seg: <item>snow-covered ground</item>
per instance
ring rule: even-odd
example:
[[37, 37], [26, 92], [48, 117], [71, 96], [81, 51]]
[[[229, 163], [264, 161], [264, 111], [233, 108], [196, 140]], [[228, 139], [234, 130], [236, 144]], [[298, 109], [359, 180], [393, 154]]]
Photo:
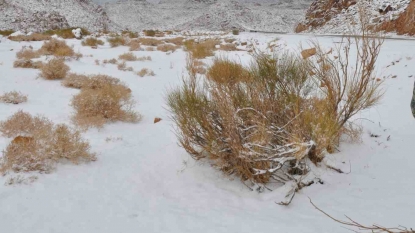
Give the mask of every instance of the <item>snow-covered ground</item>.
[[[364, 126], [362, 143], [343, 143], [339, 152], [328, 157], [329, 161], [347, 171], [351, 168], [350, 174], [340, 174], [322, 167], [313, 172], [325, 182], [301, 189], [290, 206], [276, 205], [285, 194], [284, 188], [262, 193], [252, 192], [236, 179], [230, 180], [204, 162], [196, 162], [178, 145], [165, 103], [166, 92], [171, 88], [181, 84], [181, 77], [185, 70], [185, 54], [181, 49], [169, 55], [158, 51], [143, 51], [133, 52], [138, 56], [152, 56], [152, 61], [127, 63], [135, 69], [150, 68], [157, 74], [153, 77], [140, 77], [130, 72], [119, 71], [115, 65], [97, 66], [95, 60], [112, 59], [127, 51], [127, 47], [110, 48], [107, 44], [97, 49], [82, 47], [79, 40], [66, 40], [85, 56], [79, 60], [67, 62], [72, 72], [91, 74], [106, 74], [119, 78], [128, 85], [138, 103], [136, 109], [145, 117], [138, 124], [118, 123], [106, 125], [102, 130], [92, 129], [83, 133], [99, 156], [96, 162], [79, 165], [59, 165], [54, 173], [38, 175], [38, 181], [27, 185], [0, 185], [0, 232], [36, 233], [57, 232], [63, 233], [164, 232], [277, 232], [328, 233], [349, 231], [315, 210], [309, 202], [309, 197], [319, 207], [338, 218], [343, 218], [344, 214], [364, 224], [377, 223], [386, 226], [415, 226], [415, 168], [415, 122], [409, 107], [414, 80], [415, 70], [415, 40], [401, 40], [387, 39], [384, 44], [377, 65], [380, 79], [386, 77], [383, 86], [385, 94], [380, 105], [359, 115], [355, 122]], [[31, 45], [36, 49], [41, 46], [42, 42], [20, 43], [12, 42], [2, 38], [0, 45], [0, 93], [16, 90], [28, 95], [28, 102], [17, 105], [0, 104], [0, 120], [4, 120], [20, 109], [35, 114], [42, 114], [57, 123], [69, 123], [73, 109], [69, 105], [71, 98], [78, 90], [62, 87], [59, 81], [48, 81], [37, 78], [39, 70], [12, 68], [16, 52], [24, 45]], [[280, 46], [298, 51], [299, 42], [305, 46], [310, 39], [317, 39], [325, 47], [331, 47], [341, 39], [334, 37], [322, 37], [314, 38], [304, 35], [284, 35], [241, 33], [238, 37], [241, 41], [256, 40], [259, 47], [266, 47], [268, 42], [278, 38]], [[248, 62], [250, 58], [246, 51], [229, 52], [229, 56]], [[10, 140], [0, 136], [0, 149], [4, 149]], [[161, 123], [153, 124], [154, 117], [162, 117]], [[10, 176], [0, 177], [0, 184], [5, 183]], [[369, 136], [370, 132], [381, 136], [376, 138]]]

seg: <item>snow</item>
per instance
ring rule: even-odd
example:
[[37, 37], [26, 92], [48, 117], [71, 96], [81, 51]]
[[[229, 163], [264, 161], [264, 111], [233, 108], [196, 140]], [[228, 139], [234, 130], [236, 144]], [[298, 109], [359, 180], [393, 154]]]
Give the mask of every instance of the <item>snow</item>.
[[[72, 72], [90, 74], [106, 74], [119, 78], [129, 86], [137, 103], [136, 110], [145, 117], [138, 124], [118, 123], [106, 125], [102, 130], [90, 129], [82, 134], [90, 141], [93, 151], [98, 153], [98, 161], [82, 165], [60, 164], [52, 174], [28, 174], [39, 177], [33, 183], [17, 185], [0, 185], [0, 224], [2, 232], [60, 232], [64, 233], [117, 232], [267, 232], [276, 230], [281, 232], [328, 233], [349, 231], [321, 214], [309, 202], [309, 197], [320, 208], [338, 218], [344, 218], [344, 214], [364, 224], [377, 223], [386, 226], [403, 226], [414, 227], [415, 205], [414, 162], [415, 121], [409, 107], [414, 82], [415, 68], [415, 40], [386, 39], [377, 64], [379, 78], [385, 79], [383, 86], [385, 94], [380, 105], [357, 116], [354, 122], [363, 126], [362, 143], [343, 143], [338, 153], [326, 157], [325, 164], [338, 167], [350, 174], [339, 174], [322, 165], [313, 169], [314, 175], [322, 180], [325, 184], [314, 184], [299, 191], [290, 206], [277, 205], [291, 189], [290, 184], [275, 190], [262, 193], [252, 192], [236, 179], [227, 178], [204, 161], [196, 162], [178, 145], [165, 103], [166, 91], [181, 84], [181, 78], [185, 70], [185, 54], [181, 49], [169, 55], [158, 51], [143, 51], [133, 52], [138, 56], [152, 56], [152, 61], [127, 63], [135, 69], [149, 68], [157, 74], [153, 77], [140, 77], [131, 72], [120, 71], [113, 65], [95, 66], [95, 59], [101, 60], [115, 58], [128, 51], [127, 47], [110, 48], [108, 44], [97, 49], [82, 47], [78, 39], [65, 40], [85, 56], [78, 61], [66, 61]], [[28, 96], [28, 102], [18, 105], [0, 104], [0, 120], [4, 120], [19, 109], [35, 114], [42, 114], [57, 123], [71, 124], [69, 119], [74, 110], [69, 106], [71, 98], [78, 90], [62, 87], [59, 81], [49, 81], [38, 79], [38, 70], [13, 68], [14, 55], [23, 45], [31, 45], [36, 49], [41, 48], [41, 42], [12, 42], [2, 37], [0, 45], [0, 93], [16, 90]], [[317, 40], [325, 47], [331, 47], [341, 39], [333, 36], [311, 37], [306, 35], [243, 33], [234, 37], [241, 41], [248, 41], [260, 48], [266, 48], [271, 41], [279, 47], [299, 51], [299, 43], [306, 44], [311, 40]], [[250, 58], [246, 51], [227, 52], [230, 57], [249, 63]], [[0, 149], [6, 147], [11, 140], [0, 136]], [[5, 183], [14, 173], [0, 178], [0, 184]], [[153, 124], [154, 117], [162, 118], [161, 122]], [[381, 136], [377, 138], [370, 137], [370, 132]]]

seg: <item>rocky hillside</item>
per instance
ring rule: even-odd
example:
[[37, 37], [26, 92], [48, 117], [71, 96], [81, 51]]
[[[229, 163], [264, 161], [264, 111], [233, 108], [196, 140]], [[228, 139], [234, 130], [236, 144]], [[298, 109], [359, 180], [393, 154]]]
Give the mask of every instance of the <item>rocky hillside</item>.
[[295, 32], [310, 32], [326, 34], [328, 33], [341, 34], [347, 32], [351, 33], [360, 30], [359, 16], [362, 11], [369, 23], [369, 27], [375, 31], [382, 31], [391, 32], [399, 34], [415, 34], [415, 0], [386, 0], [315, 0], [308, 9], [305, 15], [305, 19], [297, 25]]
[[304, 17], [305, 12], [311, 2], [310, 0], [222, 0], [159, 0], [155, 1], [143, 0], [125, 0], [114, 3], [106, 3], [103, 6], [109, 17], [115, 23], [131, 30], [138, 30], [154, 28], [159, 29], [173, 29], [186, 30], [190, 29], [209, 30], [221, 30], [235, 28], [263, 31], [282, 32], [292, 32], [299, 20]]
[[105, 28], [112, 29], [116, 29], [118, 26], [112, 23], [101, 6], [97, 5], [90, 0], [67, 0], [63, 1], [39, 0], [0, 0], [0, 30], [5, 30], [10, 29], [28, 31], [39, 31], [59, 28], [76, 27], [83, 27], [92, 31], [101, 30]]

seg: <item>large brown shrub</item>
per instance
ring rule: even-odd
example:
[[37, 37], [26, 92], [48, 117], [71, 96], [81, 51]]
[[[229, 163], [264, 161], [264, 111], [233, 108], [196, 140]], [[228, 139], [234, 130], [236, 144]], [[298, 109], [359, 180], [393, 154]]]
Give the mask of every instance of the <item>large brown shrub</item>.
[[0, 123], [0, 132], [5, 136], [14, 139], [7, 147], [3, 155], [0, 159], [0, 172], [4, 173], [8, 171], [21, 172], [39, 171], [40, 172], [49, 172], [54, 168], [56, 164], [62, 160], [67, 160], [75, 164], [85, 161], [93, 161], [96, 159], [95, 154], [91, 153], [89, 144], [81, 138], [80, 132], [74, 130], [63, 124], [54, 125], [51, 121], [44, 117], [40, 116], [34, 117], [27, 113], [19, 111], [6, 120]]
[[114, 37], [108, 38], [107, 40], [110, 44], [111, 47], [115, 47], [122, 46], [126, 45], [127, 43], [126, 39], [122, 36], [116, 36]]
[[68, 46], [64, 40], [52, 39], [43, 44], [39, 51], [41, 54], [46, 55], [52, 55], [60, 57], [70, 57], [75, 56], [75, 53], [72, 48]]
[[219, 83], [233, 83], [241, 81], [248, 81], [249, 77], [249, 73], [247, 69], [246, 69], [240, 64], [238, 62], [232, 61], [226, 58], [222, 57], [218, 58], [215, 58], [215, 59], [212, 66], [210, 66], [207, 70], [207, 78]]
[[140, 115], [133, 110], [135, 103], [132, 98], [130, 89], [121, 84], [106, 84], [98, 88], [93, 89], [87, 88], [82, 88], [80, 93], [72, 98], [71, 104], [75, 110], [75, 114], [73, 119], [76, 124], [82, 127], [102, 127], [105, 123], [118, 121], [131, 122], [138, 122], [140, 119]]
[[30, 46], [29, 47], [23, 46], [21, 50], [16, 53], [16, 57], [19, 59], [24, 59], [29, 60], [34, 58], [38, 58], [40, 57], [40, 53], [39, 52], [35, 50]]
[[[382, 42], [372, 38], [357, 38], [352, 44], [350, 40], [338, 47], [337, 59], [318, 48], [318, 60], [304, 60], [296, 54], [288, 53], [272, 56], [260, 53], [255, 55], [253, 63], [246, 69], [249, 74], [247, 80], [245, 72], [240, 72], [240, 77], [232, 77], [233, 82], [223, 82], [221, 78], [200, 80], [191, 62], [188, 62], [189, 77], [184, 80], [184, 85], [168, 94], [168, 104], [172, 113], [172, 118], [178, 126], [177, 133], [180, 144], [194, 159], [209, 159], [213, 165], [227, 174], [239, 177], [245, 184], [263, 188], [268, 182], [292, 182], [296, 184], [290, 195], [307, 184], [302, 182], [302, 176], [308, 173], [307, 161], [319, 162], [330, 148], [337, 146], [342, 133], [350, 131], [348, 122], [355, 114], [376, 104], [381, 96], [378, 83], [375, 78], [374, 66]], [[349, 52], [353, 43], [360, 52], [353, 63], [355, 72], [349, 72], [352, 68], [349, 62], [351, 58]], [[215, 76], [219, 76], [222, 70], [225, 78], [230, 72], [226, 69], [220, 69]], [[212, 67], [222, 61], [217, 58]]]
[[54, 58], [49, 61], [43, 64], [40, 69], [41, 71], [40, 77], [41, 77], [48, 80], [54, 80], [61, 79], [65, 78], [67, 73], [70, 69], [66, 64], [65, 64], [63, 59], [55, 58]]
[[20, 60], [16, 60], [13, 64], [13, 67], [18, 68], [27, 68], [40, 69], [42, 67], [43, 63], [41, 61], [37, 61], [35, 62], [31, 60], [23, 59], [18, 59]]
[[89, 37], [84, 40], [83, 40], [81, 44], [84, 46], [95, 47], [99, 45], [104, 45], [104, 42], [101, 40], [93, 37]]

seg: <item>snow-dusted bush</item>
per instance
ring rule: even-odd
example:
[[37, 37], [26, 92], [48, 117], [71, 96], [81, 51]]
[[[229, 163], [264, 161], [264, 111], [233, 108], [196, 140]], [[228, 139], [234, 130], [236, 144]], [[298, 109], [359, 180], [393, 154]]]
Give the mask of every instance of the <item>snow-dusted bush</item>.
[[170, 51], [174, 52], [178, 47], [174, 45], [170, 44], [161, 44], [163, 45], [158, 45], [157, 48], [158, 51], [166, 52]]
[[52, 55], [62, 57], [70, 57], [75, 56], [75, 53], [72, 48], [68, 46], [64, 40], [55, 39], [51, 39], [51, 40], [44, 42], [44, 43], [40, 49], [39, 52], [44, 55]]
[[84, 46], [88, 46], [92, 47], [100, 45], [104, 45], [104, 42], [102, 40], [94, 38], [95, 37], [90, 37], [86, 38], [83, 42], [82, 40], [82, 45]]
[[137, 56], [136, 57], [133, 53], [129, 52], [130, 53], [126, 53], [119, 55], [119, 59], [121, 60], [128, 61], [136, 61], [138, 59]]
[[138, 122], [141, 117], [138, 113], [133, 110], [135, 103], [133, 99], [132, 100], [131, 90], [122, 84], [105, 84], [97, 88], [93, 89], [87, 88], [82, 88], [80, 93], [72, 98], [71, 104], [75, 110], [75, 114], [73, 118], [74, 123], [82, 127], [102, 127], [105, 123], [118, 121], [129, 122]]
[[141, 69], [141, 70], [137, 72], [137, 75], [141, 77], [148, 76], [155, 76], [155, 75], [154, 71], [151, 70], [146, 68], [145, 68]]
[[27, 101], [27, 96], [22, 94], [19, 92], [15, 91], [11, 91], [11, 92], [4, 93], [4, 94], [0, 96], [0, 102], [7, 103], [17, 104], [22, 103]]
[[139, 41], [141, 45], [150, 46], [157, 46], [164, 43], [162, 40], [160, 40], [152, 38], [139, 38], [138, 41]]
[[116, 78], [110, 76], [98, 74], [99, 75], [82, 75], [73, 73], [69, 73], [62, 81], [62, 85], [66, 87], [68, 87], [80, 89], [84, 88], [91, 89], [97, 89], [101, 88], [106, 85], [115, 85], [120, 84], [120, 80]]
[[63, 59], [55, 58], [54, 58], [49, 61], [43, 64], [40, 69], [41, 70], [40, 77], [41, 77], [48, 80], [54, 80], [61, 79], [65, 78], [67, 73], [70, 69], [66, 64], [65, 64]]
[[16, 68], [25, 68], [40, 69], [42, 67], [43, 63], [41, 61], [37, 61], [35, 62], [31, 60], [23, 59], [19, 59], [14, 62], [13, 65]]
[[108, 38], [107, 41], [109, 42], [111, 47], [114, 47], [123, 46], [127, 44], [127, 42], [125, 38], [121, 36], [116, 36], [114, 37]]
[[141, 50], [140, 41], [136, 39], [132, 40], [128, 43], [128, 46], [131, 48], [128, 50], [133, 51], [139, 51]]
[[181, 46], [184, 44], [184, 38], [182, 37], [174, 37], [176, 38], [171, 38], [163, 40], [167, 43], [171, 43], [176, 45]]
[[19, 59], [23, 59], [28, 60], [35, 58], [39, 58], [40, 56], [40, 55], [39, 51], [33, 50], [33, 47], [29, 46], [30, 47], [23, 46], [21, 50], [16, 53], [16, 57]]
[[49, 172], [54, 168], [56, 164], [62, 160], [67, 160], [73, 163], [77, 164], [84, 161], [93, 161], [96, 159], [95, 154], [91, 153], [89, 143], [81, 138], [80, 132], [70, 128], [63, 124], [54, 125], [51, 121], [44, 117], [38, 116], [34, 117], [27, 113], [19, 111], [6, 120], [0, 123], [0, 132], [5, 136], [14, 139], [7, 147], [3, 155], [0, 159], [0, 172], [4, 173], [8, 171], [21, 172], [39, 171], [40, 172]]
[[208, 39], [200, 42], [196, 42], [193, 40], [189, 40], [184, 42], [185, 50], [189, 51], [195, 59], [200, 59], [215, 55], [214, 54], [215, 47], [220, 44], [220, 40], [214, 39]]
[[[336, 59], [318, 49], [318, 60], [304, 59], [293, 53], [286, 53], [272, 56], [265, 54], [257, 53], [252, 64], [247, 68], [242, 69], [233, 63], [224, 62], [220, 59], [214, 60], [211, 70], [222, 67], [215, 72], [215, 78], [200, 80], [190, 56], [187, 66], [189, 77], [184, 79], [184, 85], [168, 94], [168, 104], [177, 127], [177, 133], [180, 144], [194, 159], [209, 159], [214, 166], [226, 174], [238, 176], [245, 184], [263, 189], [268, 182], [292, 183], [296, 184], [290, 194], [294, 196], [294, 192], [309, 184], [302, 182], [302, 176], [309, 172], [308, 161], [320, 162], [328, 149], [337, 146], [342, 133], [347, 133], [350, 129], [348, 124], [351, 117], [359, 112], [376, 104], [381, 96], [378, 83], [374, 77], [374, 65], [381, 45], [377, 39], [365, 38], [340, 45]], [[349, 49], [353, 43], [360, 52], [356, 58], [355, 72], [349, 72], [352, 68], [347, 61], [351, 60]]]
[[144, 32], [145, 36], [154, 37], [156, 35], [156, 31], [154, 30], [144, 30]]

